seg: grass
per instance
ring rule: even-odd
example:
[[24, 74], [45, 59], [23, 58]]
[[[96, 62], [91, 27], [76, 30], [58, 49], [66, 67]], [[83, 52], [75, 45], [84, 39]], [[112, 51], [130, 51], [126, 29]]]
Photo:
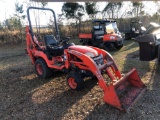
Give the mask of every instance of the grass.
[[[83, 90], [79, 92], [73, 91], [69, 89], [66, 83], [66, 78], [67, 74], [60, 72], [55, 72], [53, 77], [45, 80], [37, 78], [35, 73], [34, 68], [28, 56], [26, 56], [24, 51], [25, 45], [21, 45], [3, 46], [0, 47], [0, 87], [0, 112], [0, 119], [44, 119], [67, 120], [100, 120], [129, 119], [131, 120], [136, 119], [140, 119], [144, 120], [149, 119], [160, 119], [160, 102], [159, 104], [160, 96], [159, 97], [160, 89], [160, 84], [159, 80], [160, 76], [160, 67], [157, 65], [156, 60], [149, 62], [139, 61], [139, 51], [138, 44], [133, 41], [125, 41], [124, 47], [120, 50], [111, 52], [111, 54], [115, 60], [120, 70], [124, 73], [129, 72], [132, 68], [136, 68], [142, 81], [146, 84], [147, 88], [146, 92], [139, 100], [134, 106], [129, 113], [124, 113], [108, 105], [103, 102], [103, 91], [99, 87], [96, 80], [90, 79], [86, 81], [85, 86]], [[79, 44], [79, 40], [75, 39], [70, 41]]]

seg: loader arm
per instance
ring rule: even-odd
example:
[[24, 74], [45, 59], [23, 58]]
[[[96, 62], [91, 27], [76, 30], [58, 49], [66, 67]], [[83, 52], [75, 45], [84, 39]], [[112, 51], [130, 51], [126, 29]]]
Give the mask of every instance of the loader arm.
[[[99, 48], [93, 48], [95, 49], [99, 52], [98, 53], [103, 55], [104, 59], [104, 63], [101, 65], [97, 65], [95, 61], [90, 57], [84, 54], [73, 50], [69, 50], [68, 53], [73, 55], [82, 60], [79, 62], [73, 60], [69, 61], [71, 60], [67, 61], [71, 64], [73, 64], [77, 67], [78, 67], [82, 70], [88, 70], [92, 72], [96, 77], [98, 80], [98, 84], [103, 91], [104, 92], [104, 96], [103, 98], [105, 102], [121, 110], [123, 110], [128, 111], [135, 102], [140, 95], [144, 92], [146, 88], [145, 86], [139, 77], [138, 74], [135, 69], [133, 69], [128, 73], [124, 76], [122, 77], [120, 72], [115, 63], [112, 56], [107, 52], [103, 50], [97, 49]], [[110, 77], [111, 81], [112, 82], [108, 82], [109, 80], [103, 77], [102, 72], [102, 71], [105, 72]]]

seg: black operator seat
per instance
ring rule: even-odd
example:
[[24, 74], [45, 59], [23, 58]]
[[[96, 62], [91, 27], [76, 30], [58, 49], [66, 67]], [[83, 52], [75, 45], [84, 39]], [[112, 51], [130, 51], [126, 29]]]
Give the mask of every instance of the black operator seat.
[[74, 43], [68, 43], [68, 42], [70, 39], [70, 37], [64, 37], [66, 38], [62, 38], [62, 44], [64, 49], [68, 49], [68, 47], [72, 46], [76, 46], [75, 45]]
[[93, 30], [92, 36], [93, 35], [92, 37], [96, 39], [103, 39], [105, 32], [102, 26], [95, 26], [94, 25]]
[[53, 56], [59, 56], [63, 54], [64, 53], [64, 49], [63, 46], [59, 46], [58, 43], [58, 42], [54, 36], [52, 35], [46, 35], [45, 38], [46, 49], [49, 54]]

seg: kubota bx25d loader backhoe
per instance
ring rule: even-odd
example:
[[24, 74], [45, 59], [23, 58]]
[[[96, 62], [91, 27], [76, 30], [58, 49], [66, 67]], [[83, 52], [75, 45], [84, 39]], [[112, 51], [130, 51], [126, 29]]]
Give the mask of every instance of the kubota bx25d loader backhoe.
[[[84, 77], [93, 76], [97, 78], [99, 86], [101, 87], [104, 93], [104, 101], [109, 104], [121, 110], [128, 110], [142, 93], [145, 91], [145, 86], [139, 77], [137, 72], [134, 68], [128, 73], [126, 75], [122, 76], [113, 58], [109, 53], [104, 50], [95, 47], [75, 45], [67, 42], [68, 39], [61, 40], [59, 34], [54, 11], [51, 9], [45, 8], [29, 7], [27, 11], [29, 26], [26, 27], [26, 34], [27, 52], [31, 59], [38, 77], [44, 78], [49, 77], [54, 70], [59, 71], [63, 71], [68, 73], [67, 82], [70, 88], [74, 90], [82, 90], [84, 83]], [[57, 38], [52, 35], [46, 35], [44, 38], [45, 41], [42, 45], [38, 40], [33, 32], [30, 16], [30, 10], [39, 10], [50, 11], [53, 15], [55, 23], [54, 26]], [[110, 78], [110, 80], [104, 78], [102, 74], [107, 74]]]

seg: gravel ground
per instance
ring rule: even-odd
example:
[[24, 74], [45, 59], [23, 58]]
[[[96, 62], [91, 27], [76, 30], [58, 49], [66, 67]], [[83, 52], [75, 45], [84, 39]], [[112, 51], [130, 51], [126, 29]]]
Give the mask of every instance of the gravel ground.
[[157, 66], [156, 60], [149, 62], [145, 62], [139, 61], [138, 54], [138, 45], [132, 41], [126, 41], [124, 47], [119, 51], [111, 52], [117, 64], [122, 72], [126, 73], [134, 67], [136, 68], [142, 80], [147, 86], [147, 90], [129, 112], [127, 113], [120, 111], [115, 108], [104, 103], [102, 99], [104, 94], [97, 84], [97, 80], [91, 79], [86, 80], [85, 87], [82, 91], [78, 92], [70, 90], [66, 84], [66, 76], [68, 75], [61, 72], [55, 72], [53, 77], [45, 80], [37, 78], [35, 73], [34, 68], [28, 56], [24, 54], [23, 46], [19, 45], [13, 46], [0, 46], [0, 111], [0, 120], [15, 120], [19, 119], [32, 120], [51, 120], [49, 119], [58, 120], [118, 120], [152, 120], [160, 120], [160, 86], [160, 67]]

